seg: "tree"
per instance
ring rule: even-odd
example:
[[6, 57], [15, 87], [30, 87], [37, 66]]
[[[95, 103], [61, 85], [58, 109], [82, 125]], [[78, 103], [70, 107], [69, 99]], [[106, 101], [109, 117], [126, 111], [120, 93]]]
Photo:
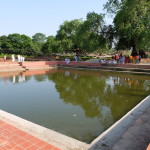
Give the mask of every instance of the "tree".
[[57, 50], [56, 51], [57, 47], [56, 49], [57, 45], [57, 44], [54, 36], [49, 36], [45, 44], [44, 43], [41, 50], [44, 55], [48, 55], [46, 54], [51, 55], [53, 52], [54, 54]]
[[32, 41], [36, 43], [36, 42], [39, 43], [45, 43], [47, 38], [46, 39], [46, 35], [42, 33], [36, 33], [36, 34], [32, 36]]
[[35, 46], [35, 48], [38, 54], [42, 53], [41, 52], [42, 47], [46, 41], [47, 39], [46, 35], [42, 33], [36, 33], [36, 34], [32, 36], [32, 40]]
[[27, 35], [22, 35], [15, 33], [13, 34], [9, 34], [7, 37], [3, 36], [1, 38], [2, 45], [1, 46], [2, 52], [7, 53], [13, 54], [11, 53], [17, 54], [30, 55], [35, 54], [35, 52], [34, 45], [30, 37], [26, 36]]
[[76, 37], [76, 33], [79, 27], [82, 23], [83, 21], [80, 19], [76, 19], [71, 21], [65, 21], [61, 26], [60, 24], [60, 29], [57, 31], [56, 40], [59, 41], [60, 46], [59, 47], [60, 51], [70, 52], [77, 47], [75, 37]]
[[80, 25], [79, 29], [78, 29], [76, 37], [77, 43], [81, 49], [83, 49], [87, 52], [99, 51], [99, 53], [102, 53], [108, 49], [108, 45], [109, 45], [106, 35], [108, 31], [105, 30], [109, 30], [108, 29], [105, 24], [104, 19], [104, 15], [102, 14], [98, 14], [94, 12], [92, 12], [87, 14], [87, 18], [85, 22], [84, 20], [84, 23]]
[[36, 55], [37, 54], [37, 50], [36, 50], [31, 38], [30, 37], [25, 35], [21, 35], [21, 45], [20, 43], [21, 50], [20, 54], [29, 55]]
[[148, 0], [121, 0], [123, 1], [115, 0], [109, 0], [105, 6], [106, 7], [108, 12], [115, 12], [116, 15], [114, 19], [114, 23], [117, 33], [119, 41], [118, 45], [128, 48], [133, 48], [133, 51], [136, 51], [138, 49], [145, 49], [145, 48], [149, 49], [149, 45], [150, 45], [149, 41], [150, 37], [150, 22], [149, 24], [150, 17], [149, 12], [150, 14], [150, 1]]
[[112, 15], [117, 13], [118, 9], [119, 11], [122, 5], [125, 0], [108, 0], [104, 6], [104, 9], [106, 9], [108, 13]]
[[0, 37], [0, 52], [2, 53], [6, 53], [5, 45], [6, 39], [7, 41], [7, 36], [4, 35]]

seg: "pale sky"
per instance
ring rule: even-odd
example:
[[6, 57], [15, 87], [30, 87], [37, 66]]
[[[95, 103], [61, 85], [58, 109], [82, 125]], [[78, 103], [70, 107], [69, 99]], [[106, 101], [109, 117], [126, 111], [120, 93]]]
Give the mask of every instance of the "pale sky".
[[[103, 6], [104, 3], [105, 5], [106, 0], [0, 0], [0, 36], [15, 33], [23, 34], [27, 35], [31, 37], [36, 33], [43, 33], [47, 36], [51, 35], [55, 35], [58, 30], [60, 25], [65, 21], [70, 21], [74, 19], [78, 19], [83, 18], [84, 21], [88, 12], [104, 13]], [[112, 19], [107, 17], [106, 21], [108, 24], [112, 23]]]

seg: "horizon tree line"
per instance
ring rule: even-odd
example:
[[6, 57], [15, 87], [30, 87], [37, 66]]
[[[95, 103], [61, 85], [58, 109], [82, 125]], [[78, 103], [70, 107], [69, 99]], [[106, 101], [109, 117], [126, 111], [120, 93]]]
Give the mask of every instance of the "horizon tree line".
[[89, 12], [86, 17], [86, 20], [79, 19], [75, 19], [70, 21], [65, 21], [60, 25], [58, 30], [56, 36], [50, 36], [46, 37], [46, 35], [42, 33], [37, 33], [32, 36], [32, 38], [26, 35], [22, 35], [17, 33], [7, 35], [9, 36], [4, 35], [0, 36], [0, 53], [7, 54], [18, 54], [35, 56], [39, 56], [50, 55], [58, 53], [66, 53], [77, 52], [86, 54], [89, 53], [96, 52], [100, 54], [105, 53], [111, 49], [117, 50], [121, 50], [123, 49], [136, 51], [139, 50], [150, 51], [150, 21], [149, 23], [150, 17], [150, 0], [108, 0], [104, 6], [105, 11], [106, 10], [109, 15], [113, 16], [114, 20], [113, 19], [113, 24], [109, 25], [105, 24], [105, 18], [106, 14], [100, 14], [93, 12]]

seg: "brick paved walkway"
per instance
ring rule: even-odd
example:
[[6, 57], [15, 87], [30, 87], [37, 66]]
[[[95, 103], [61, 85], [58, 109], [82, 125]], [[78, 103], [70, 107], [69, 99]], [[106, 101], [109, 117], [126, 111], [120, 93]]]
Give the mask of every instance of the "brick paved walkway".
[[0, 120], [0, 150], [61, 150], [57, 148], [31, 135], [29, 135], [29, 134], [6, 123]]

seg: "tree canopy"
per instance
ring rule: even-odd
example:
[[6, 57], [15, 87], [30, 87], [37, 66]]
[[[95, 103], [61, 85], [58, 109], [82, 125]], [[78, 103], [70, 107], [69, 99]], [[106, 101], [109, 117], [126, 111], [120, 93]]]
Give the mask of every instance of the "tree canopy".
[[91, 52], [96, 51], [100, 53], [101, 53], [107, 50], [112, 43], [112, 39], [110, 38], [112, 34], [110, 33], [111, 29], [111, 26], [107, 26], [105, 23], [104, 18], [104, 14], [98, 14], [94, 12], [92, 12], [87, 14], [87, 18], [81, 26], [80, 26], [78, 31], [77, 32], [77, 42], [79, 46], [87, 52]]
[[3, 36], [0, 38], [1, 40], [1, 48], [2, 53], [8, 53], [13, 54], [11, 53], [18, 54], [22, 54], [31, 55], [35, 53], [36, 51], [34, 47], [34, 45], [31, 38], [25, 35], [16, 34], [16, 33], [14, 34], [10, 34], [7, 36]]
[[150, 6], [150, 0], [107, 0], [105, 6], [104, 4], [104, 9], [107, 10], [107, 13], [111, 14], [114, 19], [113, 24], [109, 25], [105, 24], [105, 18], [106, 14], [100, 14], [93, 12], [88, 12], [85, 20], [81, 19], [76, 19], [69, 21], [65, 21], [60, 25], [58, 30], [56, 36], [51, 36], [47, 37], [42, 33], [37, 33], [32, 36], [32, 38], [26, 35], [21, 35], [17, 33], [11, 34], [7, 36], [4, 35], [0, 36], [0, 53], [9, 53], [31, 55], [50, 55], [54, 53], [59, 53], [68, 52], [66, 53], [75, 52], [79, 52], [90, 53], [96, 51], [100, 54], [104, 53], [108, 50], [113, 48], [118, 50], [127, 49], [139, 50], [150, 51]]
[[150, 12], [150, 1], [148, 0], [121, 0], [123, 1], [115, 0], [110, 0], [106, 3], [105, 8], [110, 13], [114, 13], [115, 15], [114, 19], [114, 23], [118, 38], [118, 48], [133, 48], [133, 50], [142, 49], [146, 49], [146, 50], [150, 49], [150, 45], [149, 41], [150, 37]]

